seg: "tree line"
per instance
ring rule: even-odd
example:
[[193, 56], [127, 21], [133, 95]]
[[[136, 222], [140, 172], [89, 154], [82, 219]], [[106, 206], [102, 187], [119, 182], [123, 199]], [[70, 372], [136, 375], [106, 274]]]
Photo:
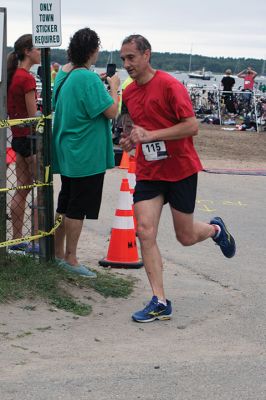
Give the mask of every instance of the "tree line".
[[[191, 56], [191, 71], [199, 70], [204, 67], [206, 71], [210, 71], [216, 74], [222, 73], [227, 69], [231, 69], [233, 74], [235, 74], [249, 66], [250, 66], [260, 74], [262, 73], [264, 61], [263, 59], [243, 58], [221, 57], [211, 57], [193, 54], [193, 55], [181, 53], [171, 53], [167, 52], [163, 53], [157, 52], [153, 52], [152, 55], [151, 63], [154, 68], [169, 71], [173, 71], [188, 72]], [[122, 62], [120, 58], [120, 54], [118, 50], [110, 52], [103, 49], [99, 54], [96, 67], [105, 68], [108, 62], [112, 62], [116, 64], [118, 68], [122, 68]], [[51, 48], [51, 62], [57, 62], [62, 65], [67, 63], [67, 52], [63, 49]], [[14, 50], [10, 47], [8, 47], [8, 52]]]

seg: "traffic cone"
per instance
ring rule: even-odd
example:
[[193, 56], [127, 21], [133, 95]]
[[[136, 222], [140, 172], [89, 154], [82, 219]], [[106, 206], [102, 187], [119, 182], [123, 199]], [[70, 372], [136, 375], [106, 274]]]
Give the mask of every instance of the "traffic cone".
[[16, 160], [16, 154], [12, 148], [11, 147], [7, 147], [6, 150], [6, 164], [8, 165], [15, 162]]
[[135, 189], [136, 181], [136, 174], [135, 176], [136, 168], [136, 162], [134, 157], [132, 156], [130, 156], [129, 161], [129, 167], [127, 175], [127, 177], [129, 184], [129, 189], [131, 196], [132, 203], [132, 207], [134, 223], [135, 231], [137, 230], [137, 223], [136, 218], [134, 213], [133, 200], [133, 194]]
[[135, 176], [136, 168], [136, 162], [134, 157], [130, 156], [129, 159], [129, 166], [127, 176], [128, 181], [129, 185], [129, 189], [132, 196], [133, 194], [135, 189], [136, 181], [136, 174]]
[[122, 158], [120, 163], [119, 168], [124, 169], [128, 169], [129, 167], [129, 156], [128, 152], [124, 151], [123, 152]]
[[106, 267], [139, 268], [143, 266], [143, 262], [139, 259], [135, 233], [132, 205], [131, 197], [129, 189], [128, 179], [124, 178], [122, 181], [120, 189], [119, 203], [115, 215], [113, 226], [111, 231], [111, 235], [107, 257], [99, 261], [99, 265]]

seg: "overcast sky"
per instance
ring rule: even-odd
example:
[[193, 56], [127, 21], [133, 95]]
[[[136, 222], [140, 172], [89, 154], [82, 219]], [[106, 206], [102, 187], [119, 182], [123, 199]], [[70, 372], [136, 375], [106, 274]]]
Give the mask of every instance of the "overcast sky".
[[[101, 39], [103, 49], [110, 50], [119, 49], [122, 39], [126, 36], [133, 33], [139, 33], [147, 37], [151, 44], [154, 51], [177, 53], [190, 53], [192, 47], [192, 54], [199, 54], [208, 56], [229, 57], [227, 56], [266, 59], [266, 0], [254, 0], [250, 1], [228, 0], [221, 1], [213, 0], [137, 0], [133, 1], [123, 0], [61, 0], [62, 36], [63, 40], [61, 48], [67, 48], [70, 36], [77, 30], [86, 26], [96, 31]], [[13, 46], [14, 41], [22, 34], [32, 32], [32, 13], [31, 8], [32, 0], [0, 0], [0, 7], [7, 7], [7, 39], [8, 45]]]

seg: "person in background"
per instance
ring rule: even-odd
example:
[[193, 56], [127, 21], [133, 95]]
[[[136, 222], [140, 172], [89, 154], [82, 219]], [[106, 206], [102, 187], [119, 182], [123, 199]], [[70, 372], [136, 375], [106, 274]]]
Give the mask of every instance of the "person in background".
[[43, 70], [41, 65], [39, 65], [37, 69], [37, 75], [39, 78], [41, 82], [43, 79]]
[[115, 118], [118, 111], [118, 96], [117, 92], [120, 84], [118, 74], [106, 78], [110, 88], [109, 93], [97, 73], [90, 71], [91, 65], [96, 63], [100, 45], [100, 40], [96, 32], [88, 28], [84, 28], [77, 31], [71, 38], [67, 53], [70, 62], [60, 70], [56, 78], [53, 93], [53, 107], [55, 111], [53, 129], [53, 148], [54, 156], [53, 173], [60, 173], [62, 185], [58, 198], [57, 214], [63, 215], [63, 222], [55, 234], [55, 254], [59, 265], [69, 271], [92, 279], [96, 274], [87, 267], [79, 263], [77, 256], [77, 247], [83, 224], [84, 219], [97, 219], [100, 209], [105, 170], [114, 167], [114, 156], [112, 140], [110, 119]]
[[119, 113], [121, 113], [122, 109], [123, 93], [123, 92], [128, 85], [133, 82], [133, 80], [129, 75], [122, 84], [121, 87], [121, 92], [119, 104]]
[[234, 240], [220, 217], [211, 218], [210, 224], [194, 220], [194, 212], [196, 196], [198, 172], [203, 169], [193, 144], [192, 137], [198, 133], [198, 125], [187, 90], [178, 80], [165, 72], [153, 69], [150, 63], [151, 53], [151, 46], [147, 39], [140, 35], [132, 35], [124, 39], [120, 52], [124, 67], [134, 81], [123, 91], [123, 100], [134, 123], [133, 127], [129, 134], [121, 138], [120, 143], [124, 151], [131, 151], [137, 144], [136, 177], [136, 183], [134, 195], [134, 209], [137, 221], [137, 232], [141, 247], [141, 252], [145, 268], [153, 294], [152, 299], [143, 310], [135, 312], [132, 317], [135, 322], [150, 322], [157, 319], [162, 320], [170, 319], [172, 314], [171, 301], [166, 298], [163, 282], [163, 267], [161, 255], [156, 240], [161, 213], [164, 204], [169, 201], [176, 238], [183, 246], [189, 246], [210, 238], [218, 245], [225, 256], [229, 258], [233, 257], [236, 249]]
[[55, 79], [58, 72], [60, 68], [60, 65], [56, 62], [55, 61], [52, 65], [51, 74], [51, 84], [53, 87]]
[[[14, 119], [34, 117], [37, 111], [36, 94], [36, 82], [33, 76], [30, 72], [32, 66], [40, 63], [41, 54], [40, 49], [33, 46], [32, 38], [32, 34], [25, 34], [18, 38], [14, 45], [14, 51], [8, 54], [7, 65], [7, 105], [8, 115], [10, 119]], [[21, 127], [15, 126], [11, 128], [12, 132], [12, 148], [16, 153], [16, 170], [17, 186], [24, 186], [31, 185], [36, 171], [36, 148], [35, 141], [31, 142], [30, 136], [32, 130], [28, 127]], [[13, 239], [21, 238], [23, 229], [26, 199], [30, 189], [16, 190], [11, 202], [11, 216], [13, 232]], [[38, 251], [37, 246], [31, 246], [29, 243], [25, 242], [17, 245], [9, 246], [13, 250]], [[35, 230], [37, 228], [36, 215], [35, 217]]]
[[252, 97], [252, 93], [254, 88], [255, 80], [256, 75], [257, 77], [257, 72], [251, 69], [253, 68], [249, 67], [248, 68], [238, 73], [237, 76], [244, 79], [244, 83], [243, 92], [245, 92], [243, 95], [249, 109], [251, 101]]
[[266, 84], [262, 82], [259, 84], [259, 90], [263, 93], [265, 93], [266, 91]]
[[235, 79], [231, 76], [232, 72], [230, 68], [225, 71], [225, 76], [222, 78], [221, 83], [223, 87], [223, 97], [227, 110], [230, 113], [236, 113], [236, 109], [235, 108], [233, 94], [232, 90], [234, 85], [235, 85]]
[[244, 79], [244, 86], [243, 88], [244, 90], [253, 91], [254, 88], [255, 78], [257, 76], [257, 72], [255, 71], [250, 67], [247, 68], [237, 74], [238, 77]]

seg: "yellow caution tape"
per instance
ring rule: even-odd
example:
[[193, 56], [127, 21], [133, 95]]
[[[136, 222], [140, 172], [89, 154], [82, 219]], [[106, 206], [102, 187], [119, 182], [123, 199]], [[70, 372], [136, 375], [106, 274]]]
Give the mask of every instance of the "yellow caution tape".
[[49, 179], [50, 173], [50, 165], [46, 166], [45, 167], [45, 183], [47, 184]]
[[33, 241], [39, 239], [43, 237], [49, 236], [55, 233], [56, 230], [60, 225], [62, 221], [62, 216], [60, 215], [56, 220], [54, 225], [50, 231], [49, 232], [45, 232], [39, 231], [39, 233], [35, 235], [31, 236], [26, 236], [22, 238], [15, 239], [9, 240], [5, 242], [0, 243], [0, 248], [14, 245], [29, 241]]
[[30, 185], [23, 185], [15, 187], [7, 188], [0, 188], [0, 192], [6, 192], [16, 190], [23, 190], [31, 189], [35, 187], [50, 186], [54, 185], [53, 184], [53, 180], [52, 182], [48, 182], [50, 174], [50, 165], [46, 166], [45, 167], [45, 182], [37, 181], [34, 183]]
[[38, 122], [37, 126], [46, 119], [52, 119], [52, 115], [51, 114], [47, 116], [44, 116], [36, 117], [17, 119], [10, 119], [0, 120], [0, 129], [3, 128], [9, 128], [13, 126], [22, 124], [26, 123], [31, 124]]
[[49, 186], [54, 184], [53, 183], [53, 182], [44, 183], [40, 182], [36, 183], [34, 183], [30, 185], [24, 185], [15, 187], [7, 188], [2, 188], [1, 187], [0, 192], [6, 192], [16, 190], [23, 190], [31, 189], [35, 187]]

